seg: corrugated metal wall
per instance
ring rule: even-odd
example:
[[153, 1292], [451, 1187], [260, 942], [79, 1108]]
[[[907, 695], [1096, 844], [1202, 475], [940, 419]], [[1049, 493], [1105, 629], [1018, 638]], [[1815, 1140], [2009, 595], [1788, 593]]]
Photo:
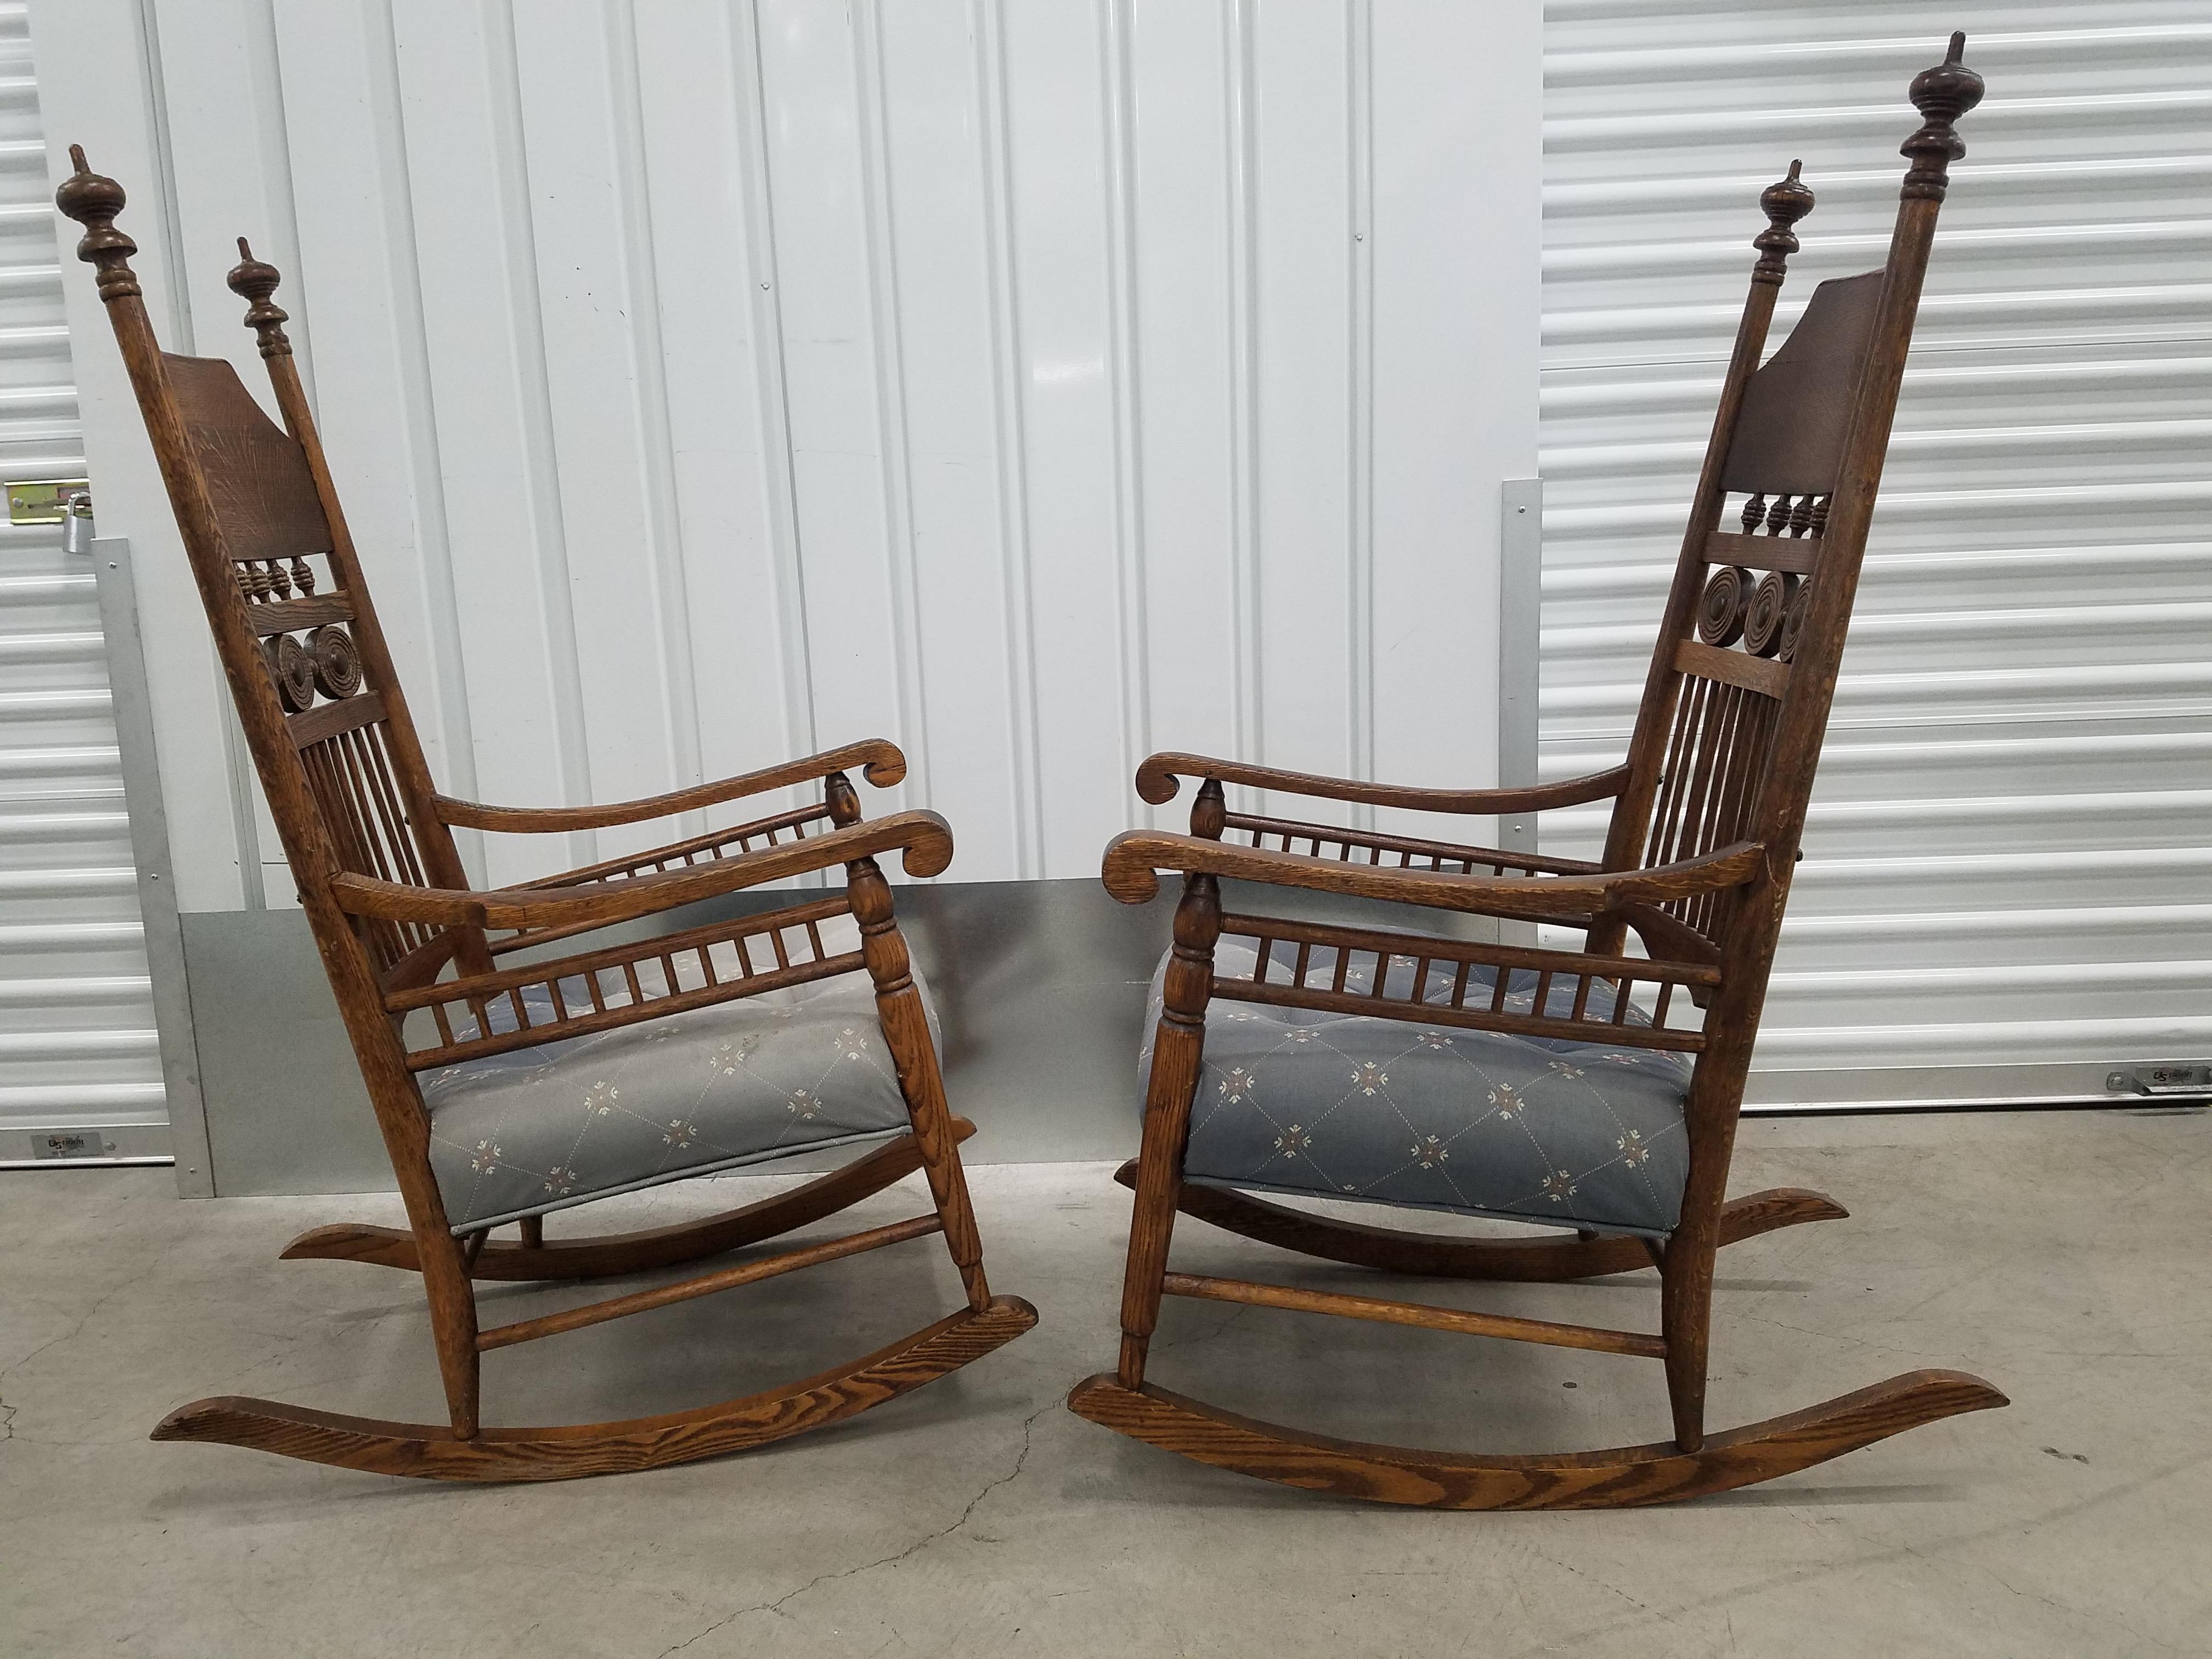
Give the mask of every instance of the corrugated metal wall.
[[[651, 0], [155, 1], [148, 70], [161, 115], [127, 216], [178, 331], [261, 378], [222, 278], [240, 230], [278, 264], [331, 458], [436, 766], [453, 792], [515, 804], [640, 795], [877, 732], [897, 735], [916, 765], [905, 801], [945, 811], [960, 838], [955, 879], [1092, 876], [1103, 842], [1139, 813], [1129, 776], [1153, 746], [1212, 749], [1327, 772], [1483, 780], [1494, 776], [1498, 483], [1534, 471], [1540, 33], [1535, 9], [1171, 0]], [[252, 874], [210, 810], [172, 814], [187, 910], [252, 902]], [[206, 743], [212, 714], [180, 696], [156, 710], [172, 799], [215, 805], [178, 757]], [[136, 3], [82, 0], [39, 24], [88, 57], [135, 27]], [[201, 671], [151, 636], [189, 602], [143, 552], [156, 694]], [[119, 488], [103, 530], [164, 538], [158, 501]], [[544, 847], [492, 856], [494, 879], [544, 869]]]
[[[1990, 95], [1960, 126], [1970, 154], [1954, 171], [1757, 1064], [1753, 1098], [1810, 1101], [2094, 1092], [2109, 1064], [2212, 1054], [2212, 19], [2201, 2], [1802, 5], [1730, 0], [1690, 10], [1644, 0], [1547, 0], [1543, 468], [1547, 487], [1542, 760], [1546, 776], [1588, 771], [1617, 756], [1631, 720], [1752, 254], [1758, 191], [1796, 156], [1818, 197], [1777, 319], [1776, 342], [1818, 282], [1880, 263], [1913, 118], [1903, 89], [1960, 27]], [[1547, 850], [1596, 844], [1595, 817], [1546, 818]]]
[[[164, 1097], [93, 570], [85, 558], [64, 556], [58, 527], [0, 523], [0, 1164], [30, 1157], [28, 1129], [143, 1126], [163, 1122]], [[0, 479], [82, 478], [84, 466], [40, 111], [22, 5], [0, 5]]]

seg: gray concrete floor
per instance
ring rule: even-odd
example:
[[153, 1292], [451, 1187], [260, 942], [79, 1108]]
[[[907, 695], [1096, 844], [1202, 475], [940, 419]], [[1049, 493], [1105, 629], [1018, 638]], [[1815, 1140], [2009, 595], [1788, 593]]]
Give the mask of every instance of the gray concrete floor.
[[[2212, 1253], [2204, 1249], [2212, 1116], [2103, 1112], [1756, 1121], [1746, 1126], [1735, 1188], [1802, 1183], [1830, 1191], [1855, 1218], [1747, 1242], [1723, 1259], [1711, 1405], [1715, 1426], [1779, 1413], [1921, 1364], [1969, 1368], [2009, 1392], [2013, 1407], [1937, 1425], [1766, 1486], [1666, 1510], [1511, 1516], [1425, 1514], [1316, 1498], [1191, 1465], [1075, 1419], [1058, 1402], [1074, 1380], [1109, 1363], [1127, 1199], [1101, 1165], [997, 1166], [972, 1172], [995, 1285], [1040, 1306], [1040, 1328], [954, 1376], [843, 1426], [750, 1455], [642, 1475], [539, 1486], [447, 1488], [318, 1468], [228, 1448], [149, 1444], [144, 1433], [170, 1407], [204, 1394], [247, 1393], [383, 1418], [441, 1416], [421, 1300], [410, 1277], [349, 1263], [278, 1263], [274, 1253], [295, 1230], [340, 1217], [398, 1218], [391, 1199], [175, 1201], [166, 1170], [0, 1176], [0, 1645], [6, 1655], [315, 1656], [1249, 1655], [2124, 1655], [2212, 1652]], [[1207, 1304], [1170, 1304], [1156, 1346], [1156, 1379], [1261, 1417], [1374, 1439], [1489, 1450], [1612, 1445], [1664, 1437], [1663, 1390], [1649, 1362]], [[487, 1418], [539, 1422], [640, 1414], [737, 1394], [834, 1364], [954, 1305], [956, 1283], [931, 1240], [489, 1358]], [[1574, 1287], [1399, 1286], [1401, 1295], [1637, 1326], [1656, 1317], [1650, 1274]], [[1287, 1256], [1186, 1222], [1179, 1263], [1326, 1285], [1393, 1282]], [[605, 1206], [616, 1224], [659, 1224], [769, 1191], [757, 1177], [699, 1183]], [[919, 1207], [902, 1188], [852, 1213], [874, 1224]], [[510, 1288], [491, 1300], [534, 1310], [575, 1292]]]

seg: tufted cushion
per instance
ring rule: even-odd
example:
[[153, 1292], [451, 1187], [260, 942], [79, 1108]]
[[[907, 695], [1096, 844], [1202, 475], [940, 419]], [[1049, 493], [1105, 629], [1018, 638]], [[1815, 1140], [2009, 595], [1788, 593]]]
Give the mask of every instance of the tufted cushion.
[[[658, 1183], [907, 1130], [908, 1117], [866, 975], [856, 973], [424, 1073], [420, 1084], [430, 1113], [431, 1161], [453, 1231], [462, 1232]], [[703, 983], [693, 959], [678, 958], [679, 986]], [[493, 1005], [494, 1030], [513, 1030], [512, 1011]], [[832, 953], [858, 943], [832, 939], [833, 923], [821, 928]], [[563, 997], [572, 1008], [586, 1001], [580, 982]], [[552, 1012], [542, 991], [531, 1015]], [[626, 1000], [609, 985], [606, 1001]], [[726, 976], [738, 975], [732, 952]]]
[[[1192, 1112], [1185, 1177], [1202, 1184], [1375, 1202], [1617, 1232], [1663, 1236], [1677, 1223], [1689, 1158], [1682, 1115], [1692, 1069], [1688, 1055], [1214, 999], [1207, 1008], [1203, 1068]], [[1252, 976], [1258, 954], [1250, 941], [1227, 937], [1216, 951], [1216, 979]], [[1168, 958], [1154, 977], [1139, 1075], [1147, 1078]], [[1510, 981], [1506, 1012], [1529, 1012], [1538, 976], [1524, 969]], [[1373, 957], [1355, 951], [1344, 988], [1371, 991]], [[1386, 990], [1400, 997], [1410, 992], [1413, 962], [1394, 958]], [[1572, 986], [1554, 981], [1546, 1012], [1563, 1017], [1571, 1010]], [[1309, 983], [1334, 972], [1334, 949], [1315, 946]], [[1290, 983], [1290, 949], [1275, 946], [1268, 978]], [[1595, 985], [1586, 1012], [1609, 1019], [1612, 991]], [[1479, 979], [1486, 1007], [1496, 970], [1479, 968], [1470, 975], [1469, 1004]], [[1449, 977], [1426, 991], [1427, 1000], [1449, 1001]]]

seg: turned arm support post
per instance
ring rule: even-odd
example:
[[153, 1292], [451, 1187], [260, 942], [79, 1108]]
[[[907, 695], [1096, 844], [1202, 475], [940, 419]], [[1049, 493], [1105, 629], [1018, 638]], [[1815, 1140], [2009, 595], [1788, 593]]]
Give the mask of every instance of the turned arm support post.
[[1174, 945], [1165, 977], [1164, 1008], [1156, 1032], [1145, 1106], [1142, 1139], [1121, 1310], [1122, 1335], [1118, 1374], [1123, 1386], [1133, 1389], [1142, 1384], [1149, 1340], [1156, 1325], [1179, 1192], [1190, 1112], [1202, 1065], [1206, 1012], [1212, 989], [1213, 953], [1223, 926], [1218, 878], [1207, 872], [1188, 873], [1174, 924]]

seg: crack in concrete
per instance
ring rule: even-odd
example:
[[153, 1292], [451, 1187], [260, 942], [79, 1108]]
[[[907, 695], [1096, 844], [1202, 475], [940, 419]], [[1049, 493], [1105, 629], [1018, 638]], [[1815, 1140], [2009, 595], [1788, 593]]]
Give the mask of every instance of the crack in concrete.
[[1208, 1341], [1224, 1334], [1229, 1328], [1255, 1310], [1251, 1305], [1237, 1307], [1217, 1324], [1204, 1331], [1188, 1333], [1164, 1341], [1155, 1340], [1148, 1344], [1148, 1352], [1156, 1353], [1195, 1342]]
[[[102, 1295], [84, 1310], [70, 1330], [41, 1344], [19, 1359], [0, 1369], [0, 1382], [4, 1382], [7, 1377], [46, 1353], [80, 1335], [94, 1316], [109, 1302], [131, 1286], [126, 1281]], [[15, 1421], [21, 1408], [0, 1400], [0, 1409], [7, 1413], [4, 1421], [0, 1421], [0, 1443], [15, 1440]]]
[[1059, 1407], [1056, 1398], [1023, 1420], [1023, 1443], [1010, 1472], [987, 1483], [967, 1504], [958, 1517], [949, 1525], [932, 1532], [894, 1554], [850, 1568], [821, 1574], [775, 1600], [739, 1607], [655, 1657], [664, 1659], [679, 1652], [747, 1614], [765, 1612], [782, 1618], [785, 1605], [823, 1583], [848, 1578], [902, 1562], [965, 1527], [981, 1504], [994, 1492], [1015, 1480], [1023, 1472], [1033, 1447], [1034, 1426], [1039, 1419]]

